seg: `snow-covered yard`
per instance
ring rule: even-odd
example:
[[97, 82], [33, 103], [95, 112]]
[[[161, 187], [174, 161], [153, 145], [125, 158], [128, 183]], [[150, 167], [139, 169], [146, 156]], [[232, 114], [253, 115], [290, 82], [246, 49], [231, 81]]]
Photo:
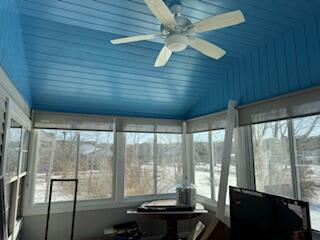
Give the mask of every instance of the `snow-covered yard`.
[[[198, 194], [206, 197], [211, 198], [210, 172], [208, 170], [210, 166], [206, 165], [196, 169], [195, 174], [195, 179], [196, 189]], [[73, 190], [72, 183], [56, 183], [56, 185], [54, 188], [53, 201], [67, 201], [73, 199], [73, 194], [71, 194]], [[48, 183], [46, 180], [46, 174], [42, 173], [38, 173], [36, 177], [36, 186], [34, 198], [34, 203], [40, 203], [45, 202], [45, 197], [48, 185]], [[159, 172], [165, 173], [167, 177], [166, 181], [162, 179], [159, 186], [163, 187], [171, 192], [176, 184], [173, 181], [175, 173], [174, 168], [166, 167], [162, 169], [158, 169]], [[310, 211], [312, 228], [320, 231], [320, 203], [310, 203]], [[217, 165], [214, 169], [215, 179], [215, 197], [217, 201], [217, 199], [219, 188], [220, 172], [221, 166]], [[229, 185], [233, 186], [237, 186], [236, 171], [235, 166], [231, 166], [230, 169], [229, 181]], [[62, 190], [62, 184], [70, 184], [70, 195], [65, 191]], [[316, 176], [320, 176], [320, 169], [318, 166], [313, 169]], [[227, 204], [229, 204], [229, 195], [227, 195]], [[52, 178], [59, 178], [59, 174], [58, 176], [53, 175]], [[85, 176], [87, 173], [81, 173], [80, 176]], [[320, 198], [320, 188], [317, 194]], [[151, 168], [148, 164], [145, 168]], [[98, 173], [95, 171], [94, 175]]]

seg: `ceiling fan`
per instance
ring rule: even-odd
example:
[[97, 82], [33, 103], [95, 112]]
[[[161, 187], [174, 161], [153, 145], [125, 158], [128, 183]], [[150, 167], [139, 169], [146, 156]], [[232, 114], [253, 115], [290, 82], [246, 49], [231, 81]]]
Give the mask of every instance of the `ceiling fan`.
[[226, 13], [220, 15], [212, 16], [206, 19], [193, 23], [188, 19], [182, 16], [181, 13], [183, 6], [179, 4], [176, 4], [168, 8], [166, 4], [161, 0], [144, 0], [146, 4], [151, 11], [161, 23], [161, 31], [153, 34], [133, 36], [111, 40], [111, 44], [121, 44], [140, 41], [151, 40], [155, 38], [165, 38], [165, 44], [155, 62], [155, 67], [161, 67], [166, 65], [170, 58], [173, 52], [179, 52], [184, 50], [189, 46], [207, 56], [215, 59], [219, 59], [224, 56], [226, 52], [222, 49], [214, 44], [199, 38], [192, 36], [192, 33], [200, 33], [219, 29], [239, 24], [245, 21], [243, 13], [239, 10]]

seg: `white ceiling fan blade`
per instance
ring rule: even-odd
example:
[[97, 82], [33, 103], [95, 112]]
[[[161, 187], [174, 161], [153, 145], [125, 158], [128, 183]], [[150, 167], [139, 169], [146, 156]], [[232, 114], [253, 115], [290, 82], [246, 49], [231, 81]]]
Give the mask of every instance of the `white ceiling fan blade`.
[[216, 45], [204, 40], [197, 38], [189, 38], [189, 45], [193, 48], [197, 50], [203, 54], [207, 56], [215, 59], [219, 59], [225, 55], [226, 53], [224, 50], [217, 46]]
[[245, 18], [243, 14], [240, 10], [236, 10], [238, 11], [234, 11], [219, 15], [210, 17], [206, 19], [200, 21], [193, 24], [193, 29], [194, 31], [199, 33], [214, 30], [223, 28], [239, 24], [245, 21]]
[[154, 66], [157, 67], [161, 67], [166, 65], [166, 64], [169, 60], [172, 54], [172, 51], [165, 46], [164, 46], [160, 52], [160, 53], [157, 58]]
[[161, 33], [159, 33], [157, 34], [142, 35], [132, 36], [127, 37], [111, 40], [112, 45], [113, 44], [121, 44], [133, 42], [149, 40], [153, 39], [161, 35]]
[[151, 11], [161, 23], [170, 28], [173, 28], [175, 25], [176, 27], [176, 21], [174, 17], [174, 15], [167, 6], [162, 0], [144, 0], [146, 4]]

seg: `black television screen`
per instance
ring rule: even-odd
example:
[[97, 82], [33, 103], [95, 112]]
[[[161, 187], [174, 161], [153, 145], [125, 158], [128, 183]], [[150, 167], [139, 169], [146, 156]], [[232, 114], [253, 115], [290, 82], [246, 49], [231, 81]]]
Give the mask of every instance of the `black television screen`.
[[240, 188], [230, 187], [230, 209], [231, 231], [231, 239], [234, 240], [258, 240], [307, 240], [312, 239], [312, 234], [310, 220], [309, 205], [307, 202], [299, 201], [254, 191]]

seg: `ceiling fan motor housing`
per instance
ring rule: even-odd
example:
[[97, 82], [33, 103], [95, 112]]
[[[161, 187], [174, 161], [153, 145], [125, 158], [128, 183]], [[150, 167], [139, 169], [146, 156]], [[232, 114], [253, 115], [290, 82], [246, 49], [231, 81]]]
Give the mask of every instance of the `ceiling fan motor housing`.
[[170, 49], [173, 52], [179, 52], [185, 50], [188, 46], [188, 37], [184, 36], [186, 35], [178, 34], [171, 34], [173, 35], [169, 35], [165, 40], [165, 43], [166, 47]]

